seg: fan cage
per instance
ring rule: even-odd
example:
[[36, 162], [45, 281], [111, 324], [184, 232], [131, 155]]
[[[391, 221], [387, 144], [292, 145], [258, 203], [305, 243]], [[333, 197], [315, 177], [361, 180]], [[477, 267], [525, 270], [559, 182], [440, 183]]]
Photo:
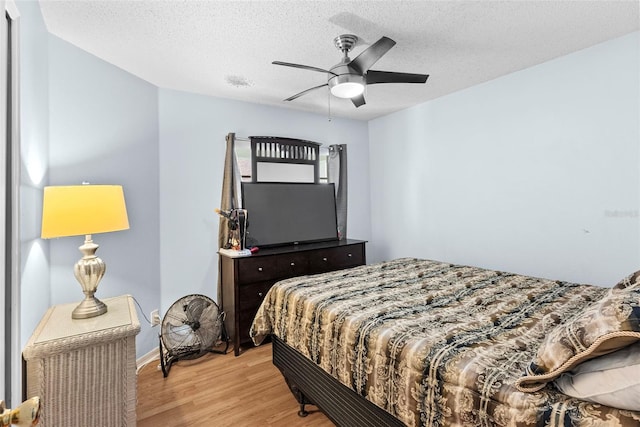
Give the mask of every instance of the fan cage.
[[[166, 312], [161, 325], [161, 332], [159, 338], [159, 347], [162, 370], [166, 378], [172, 364], [181, 359], [196, 359], [209, 352], [226, 354], [229, 344], [229, 340], [224, 323], [225, 315], [211, 298], [200, 294], [192, 294], [181, 298], [174, 302]], [[214, 347], [225, 344], [224, 350], [218, 350]]]

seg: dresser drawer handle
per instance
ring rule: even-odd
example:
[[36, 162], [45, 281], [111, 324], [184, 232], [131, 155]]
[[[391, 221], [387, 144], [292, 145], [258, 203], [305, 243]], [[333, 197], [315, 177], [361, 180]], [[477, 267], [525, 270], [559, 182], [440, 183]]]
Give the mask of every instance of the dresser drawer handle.
[[325, 262], [329, 260], [325, 257], [324, 256], [322, 260]]
[[351, 258], [352, 256], [351, 252], [350, 254], [349, 252], [348, 257]]
[[261, 272], [263, 271], [263, 268], [262, 267], [258, 267], [258, 271]]
[[261, 297], [263, 296], [263, 293], [262, 292], [258, 292], [258, 296]]
[[290, 264], [291, 266], [295, 266], [295, 262], [291, 262]]

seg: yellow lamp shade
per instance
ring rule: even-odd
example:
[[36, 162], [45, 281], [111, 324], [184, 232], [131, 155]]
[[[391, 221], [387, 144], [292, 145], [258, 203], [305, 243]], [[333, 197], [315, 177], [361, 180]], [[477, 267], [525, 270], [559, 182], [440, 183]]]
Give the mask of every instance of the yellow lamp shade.
[[87, 235], [128, 229], [129, 225], [122, 185], [78, 185], [76, 186], [52, 186], [44, 188], [41, 238], [48, 238], [81, 235]]

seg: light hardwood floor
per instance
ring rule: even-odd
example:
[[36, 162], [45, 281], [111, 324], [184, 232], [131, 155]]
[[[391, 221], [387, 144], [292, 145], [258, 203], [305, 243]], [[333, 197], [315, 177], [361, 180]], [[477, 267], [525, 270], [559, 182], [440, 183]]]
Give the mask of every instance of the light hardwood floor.
[[314, 406], [308, 405], [309, 415], [305, 418], [297, 417], [298, 405], [279, 371], [271, 362], [271, 344], [265, 344], [260, 347], [249, 349], [236, 358], [231, 350], [226, 355], [208, 354], [198, 359], [180, 361], [174, 364], [167, 378], [157, 368], [159, 361], [153, 361], [139, 370], [138, 379], [137, 427], [149, 427], [166, 426], [179, 427], [196, 426], [201, 427], [285, 426], [334, 427], [333, 423]]

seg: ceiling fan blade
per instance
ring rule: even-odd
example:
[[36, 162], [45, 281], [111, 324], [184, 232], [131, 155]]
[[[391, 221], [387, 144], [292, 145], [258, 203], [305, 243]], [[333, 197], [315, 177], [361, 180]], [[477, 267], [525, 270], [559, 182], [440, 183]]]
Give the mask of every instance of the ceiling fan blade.
[[363, 74], [385, 54], [397, 43], [388, 37], [382, 37], [377, 41], [362, 52], [354, 59], [348, 65], [360, 73]]
[[285, 101], [291, 101], [309, 92], [323, 87], [328, 86], [328, 84], [326, 83], [315, 87], [310, 88], [294, 95], [284, 100]]
[[297, 68], [303, 69], [320, 72], [332, 74], [332, 75], [336, 76], [338, 75], [330, 71], [316, 67], [299, 64], [283, 62], [279, 61], [273, 61], [272, 64]]
[[425, 83], [429, 75], [406, 73], [369, 70], [366, 74], [366, 84], [389, 83]]
[[356, 108], [366, 104], [364, 97], [362, 94], [352, 98], [351, 99]]

